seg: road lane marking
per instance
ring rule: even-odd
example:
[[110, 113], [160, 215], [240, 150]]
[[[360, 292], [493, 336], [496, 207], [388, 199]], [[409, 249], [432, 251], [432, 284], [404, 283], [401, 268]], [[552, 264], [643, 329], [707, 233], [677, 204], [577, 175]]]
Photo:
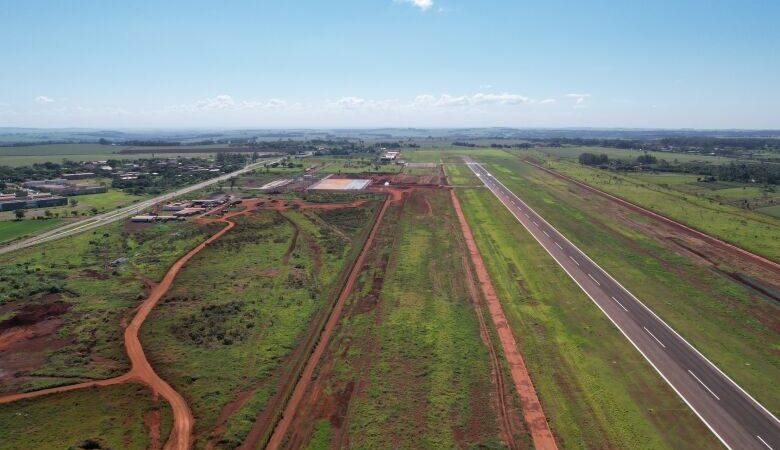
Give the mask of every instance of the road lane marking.
[[713, 396], [718, 400], [720, 400], [720, 398], [705, 384], [689, 369], [688, 371], [704, 388]]
[[[653, 368], [706, 426], [723, 444], [726, 448], [730, 448], [728, 443], [724, 440], [720, 433], [702, 414], [696, 407], [690, 403], [689, 399], [680, 392], [677, 387], [654, 362], [632, 339], [620, 326], [580, 284], [566, 266], [561, 265], [564, 270], [572, 279], [585, 292], [622, 334], [647, 361]], [[700, 358], [727, 380], [755, 405], [757, 406], [778, 424], [780, 424], [780, 420], [763, 405], [737, 384], [717, 366], [700, 352], [649, 308], [609, 274], [605, 272], [605, 275], [611, 279], [640, 305], [651, 314], [691, 350]], [[561, 237], [576, 249], [577, 247], [564, 236]], [[480, 167], [479, 163], [475, 163], [475, 167]], [[583, 256], [592, 262], [588, 256]], [[528, 208], [529, 213], [534, 209]], [[498, 184], [502, 185], [499, 180]]]
[[543, 229], [543, 232], [549, 239], [550, 235], [546, 232], [548, 231], [544, 231]]
[[588, 276], [599, 286], [601, 286], [599, 282], [589, 273], [588, 272]]
[[558, 242], [554, 242], [557, 247], [561, 250], [563, 250], [563, 248]]
[[628, 309], [619, 301], [613, 296], [614, 297], [610, 297], [625, 311], [628, 311]]
[[765, 440], [760, 437], [762, 436], [756, 435], [757, 438], [770, 450], [774, 450]]
[[530, 217], [528, 213], [524, 213], [524, 214], [527, 218], [531, 218]]
[[531, 221], [533, 222], [535, 226], [539, 227], [538, 223], [535, 221]]
[[578, 266], [581, 265], [571, 256], [568, 257]]
[[666, 347], [650, 330], [645, 327], [643, 327], [646, 332], [652, 337], [656, 340], [656, 342], [664, 348], [666, 348]]

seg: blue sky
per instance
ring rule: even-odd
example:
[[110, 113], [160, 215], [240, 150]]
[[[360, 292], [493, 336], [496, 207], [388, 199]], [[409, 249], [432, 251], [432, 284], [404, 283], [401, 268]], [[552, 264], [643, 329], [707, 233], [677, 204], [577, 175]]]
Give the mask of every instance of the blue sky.
[[405, 0], [281, 1], [262, 0], [72, 1], [4, 0], [0, 14], [0, 126], [71, 127], [362, 127], [385, 126], [451, 127], [474, 126], [561, 127], [780, 128], [780, 1], [714, 1]]

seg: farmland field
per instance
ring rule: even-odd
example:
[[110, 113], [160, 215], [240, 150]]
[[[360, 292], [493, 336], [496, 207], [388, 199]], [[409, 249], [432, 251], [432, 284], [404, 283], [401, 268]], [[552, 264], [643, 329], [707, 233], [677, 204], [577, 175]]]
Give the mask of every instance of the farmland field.
[[338, 287], [339, 275], [353, 254], [372, 215], [373, 205], [362, 208], [345, 208], [326, 210], [261, 211], [235, 219], [236, 227], [191, 260], [179, 274], [171, 290], [152, 313], [141, 331], [141, 338], [151, 361], [161, 375], [186, 397], [195, 416], [195, 447], [233, 448], [251, 433], [254, 439], [259, 439], [268, 432], [290, 382], [310, 342], [308, 338]]
[[[291, 427], [287, 443], [290, 448], [327, 449], [348, 445], [357, 448], [503, 448], [487, 350], [480, 336], [469, 284], [474, 282], [464, 267], [468, 267], [463, 240], [447, 190], [411, 191], [405, 200], [393, 203], [388, 210], [334, 335], [318, 368], [318, 376], [305, 396]], [[513, 438], [519, 448], [531, 448], [515, 397], [508, 393]]]
[[[163, 443], [170, 429], [170, 410], [165, 402], [153, 400], [152, 393], [143, 385], [125, 384], [114, 386], [77, 391], [0, 405], [0, 447], [9, 450], [58, 450], [70, 448], [106, 448], [136, 450], [155, 448]], [[92, 442], [102, 447], [87, 447]]]
[[[65, 160], [76, 161], [88, 161], [113, 159], [120, 160], [130, 160], [155, 157], [192, 157], [213, 158], [214, 153], [209, 151], [209, 146], [190, 147], [186, 146], [161, 148], [157, 154], [153, 147], [141, 147], [117, 146], [94, 144], [49, 144], [45, 145], [39, 145], [12, 147], [0, 147], [0, 166], [24, 166], [48, 162], [61, 163]], [[124, 150], [133, 148], [135, 152], [139, 148], [144, 150], [144, 153], [120, 153]], [[202, 152], [194, 153], [193, 150], [203, 148]], [[176, 152], [176, 148], [186, 149], [186, 151]], [[224, 144], [215, 147], [224, 148]]]

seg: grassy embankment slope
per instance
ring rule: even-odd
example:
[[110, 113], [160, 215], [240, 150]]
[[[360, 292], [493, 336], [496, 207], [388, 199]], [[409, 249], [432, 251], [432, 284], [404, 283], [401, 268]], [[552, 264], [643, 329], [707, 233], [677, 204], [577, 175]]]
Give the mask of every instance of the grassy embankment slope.
[[[780, 395], [775, 391], [764, 389], [780, 376], [780, 362], [776, 350], [780, 344], [780, 312], [776, 303], [720, 272], [711, 270], [671, 250], [667, 243], [638, 230], [630, 223], [614, 214], [606, 214], [612, 203], [593, 194], [586, 194], [570, 189], [569, 184], [509, 156], [505, 158], [482, 157], [491, 172], [617, 279], [744, 388], [772, 411], [780, 411]], [[628, 217], [635, 223], [653, 227], [644, 216], [630, 213]]]
[[[561, 448], [691, 449], [719, 447], [715, 438], [645, 361], [641, 356], [533, 238], [488, 190], [480, 188], [459, 188], [458, 194], [500, 299], [503, 305], [555, 434]], [[475, 185], [479, 182], [464, 165], [453, 163], [446, 167], [452, 183]]]
[[546, 160], [547, 167], [597, 188], [618, 196], [644, 207], [674, 219], [751, 251], [778, 261], [780, 260], [780, 219], [744, 209], [724, 204], [708, 198], [685, 193], [623, 175], [583, 166], [572, 162], [557, 160]]
[[141, 450], [150, 448], [151, 438], [149, 427], [153, 416], [159, 415], [159, 446], [165, 442], [170, 431], [171, 413], [167, 403], [153, 401], [151, 392], [144, 386], [135, 384], [123, 384], [93, 389], [88, 389], [53, 395], [44, 399], [27, 400], [0, 405], [0, 447], [9, 450], [60, 450], [64, 448], [75, 448], [90, 441], [100, 444], [102, 448]]
[[[236, 227], [192, 259], [181, 271], [171, 290], [153, 312], [141, 331], [141, 337], [151, 362], [158, 372], [186, 397], [195, 415], [195, 448], [203, 448], [212, 437], [218, 448], [233, 448], [244, 439], [258, 415], [268, 407], [268, 401], [280, 387], [280, 383], [297, 362], [291, 359], [303, 341], [314, 317], [322, 310], [337, 288], [334, 283], [373, 213], [372, 206], [362, 209], [347, 209], [322, 212], [311, 211], [263, 212], [236, 218]], [[225, 408], [228, 402], [242, 399], [231, 408]]]
[[[357, 283], [322, 363], [314, 391], [323, 393], [314, 407], [302, 409], [308, 421], [294, 427], [297, 434], [307, 434], [306, 425], [313, 427], [308, 449], [332, 448], [346, 442], [357, 448], [502, 448], [498, 436], [498, 421], [487, 350], [480, 338], [478, 324], [470, 299], [459, 226], [446, 191], [417, 191], [412, 193], [403, 206], [393, 204], [386, 214]], [[522, 432], [516, 438], [523, 448], [529, 448], [529, 438]]]
[[[86, 379], [105, 378], [120, 374], [129, 367], [123, 346], [120, 319], [147, 293], [142, 278], [158, 280], [173, 261], [206, 237], [212, 227], [201, 227], [191, 222], [137, 227], [114, 224], [89, 232], [6, 254], [0, 256], [0, 310], [3, 320], [25, 312], [34, 319], [25, 319], [24, 326], [35, 326], [39, 322], [49, 323], [45, 329], [35, 329], [36, 346], [16, 351], [11, 344], [0, 357], [4, 364], [15, 368], [0, 384], [0, 393], [33, 390], [59, 384], [69, 384]], [[107, 263], [126, 255], [128, 262], [111, 268]]]

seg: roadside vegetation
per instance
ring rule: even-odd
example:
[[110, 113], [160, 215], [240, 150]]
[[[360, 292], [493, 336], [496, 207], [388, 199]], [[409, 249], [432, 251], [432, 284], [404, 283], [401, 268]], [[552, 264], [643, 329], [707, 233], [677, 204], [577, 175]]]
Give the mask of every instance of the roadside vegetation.
[[[775, 350], [780, 343], [780, 313], [776, 302], [729, 275], [735, 270], [726, 263], [713, 268], [701, 264], [671, 248], [671, 243], [654, 234], [654, 228], [647, 218], [632, 213], [618, 212], [609, 200], [572, 188], [569, 183], [528, 165], [511, 156], [501, 158], [481, 157], [492, 173], [625, 286], [739, 384], [772, 411], [780, 411], [780, 394], [764, 388], [780, 376], [780, 360]], [[692, 213], [705, 215], [709, 209], [691, 209]], [[772, 240], [766, 240], [765, 247], [772, 247]]]
[[[723, 199], [719, 201], [693, 192], [682, 192], [660, 184], [648, 182], [646, 175], [644, 179], [588, 167], [565, 161], [547, 160], [546, 164], [549, 168], [664, 215], [754, 252], [778, 261], [780, 257], [780, 219], [727, 204]], [[738, 198], [743, 192], [738, 187], [736, 191], [727, 192], [725, 196], [734, 196]]]
[[217, 448], [234, 448], [246, 438], [257, 422], [269, 427], [273, 424], [266, 423], [276, 412], [278, 397], [294, 377], [294, 369], [304, 357], [308, 334], [338, 288], [336, 281], [353, 252], [373, 214], [374, 204], [370, 203], [367, 207], [327, 211], [262, 211], [235, 218], [236, 227], [195, 256], [180, 272], [170, 290], [151, 314], [141, 331], [141, 338], [150, 361], [164, 379], [185, 396], [195, 416], [195, 448], [202, 448], [209, 443]]
[[152, 394], [146, 386], [135, 384], [116, 385], [75, 391], [0, 405], [0, 446], [7, 450], [47, 450], [80, 449], [105, 450], [112, 449], [142, 450], [161, 447], [170, 432], [171, 414], [167, 403], [153, 400]]
[[[491, 193], [484, 189], [465, 188], [457, 190], [466, 215], [522, 353], [560, 448], [691, 449], [720, 447], [715, 438], [602, 313]], [[465, 165], [447, 165], [448, 174], [476, 179]]]

